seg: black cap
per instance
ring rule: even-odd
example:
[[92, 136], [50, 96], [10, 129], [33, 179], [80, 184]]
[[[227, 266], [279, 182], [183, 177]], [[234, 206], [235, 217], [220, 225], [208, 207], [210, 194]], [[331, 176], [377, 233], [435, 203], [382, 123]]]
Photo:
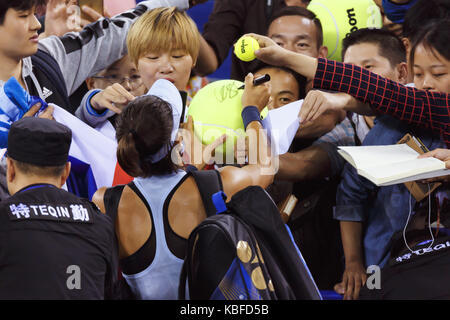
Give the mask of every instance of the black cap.
[[68, 154], [72, 137], [72, 133], [69, 128], [53, 120], [33, 117], [25, 117], [13, 123], [9, 131], [8, 138], [8, 157], [18, 161], [39, 166], [57, 166], [64, 165], [68, 159]]

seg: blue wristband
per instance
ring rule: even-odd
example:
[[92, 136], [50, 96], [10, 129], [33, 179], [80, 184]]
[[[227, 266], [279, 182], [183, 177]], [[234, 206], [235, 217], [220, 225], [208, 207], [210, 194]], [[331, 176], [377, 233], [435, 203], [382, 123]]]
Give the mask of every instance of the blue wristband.
[[185, 166], [185, 171], [188, 172], [198, 171], [198, 169], [194, 166], [190, 164], [189, 164]]
[[244, 124], [244, 128], [246, 131], [248, 124], [254, 121], [258, 121], [261, 123], [262, 123], [260, 113], [257, 107], [255, 106], [248, 106], [243, 109], [241, 114], [243, 121]]
[[102, 90], [97, 89], [90, 93], [87, 99], [86, 104], [86, 109], [89, 114], [93, 116], [100, 117], [106, 115], [106, 114], [108, 111], [108, 109], [106, 109], [100, 113], [91, 106], [90, 101], [93, 96], [98, 93], [102, 91]]

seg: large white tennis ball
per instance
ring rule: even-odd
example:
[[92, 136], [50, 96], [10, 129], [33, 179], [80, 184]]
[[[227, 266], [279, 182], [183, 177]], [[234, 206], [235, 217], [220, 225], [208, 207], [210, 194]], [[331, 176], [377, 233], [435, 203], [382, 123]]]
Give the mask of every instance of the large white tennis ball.
[[244, 90], [238, 88], [242, 86], [243, 82], [232, 80], [218, 80], [207, 85], [198, 91], [192, 100], [189, 106], [187, 115], [193, 116], [195, 134], [201, 139], [202, 143], [206, 145], [211, 143], [224, 134], [227, 134], [227, 139], [224, 145], [216, 149], [216, 153], [220, 153], [233, 159], [234, 155], [234, 146], [239, 136], [245, 136], [243, 121], [241, 116], [242, 108], [241, 98]]
[[323, 31], [324, 45], [328, 47], [328, 59], [341, 61], [342, 40], [351, 32], [361, 28], [382, 28], [382, 17], [379, 8], [372, 0], [312, 0], [307, 8], [316, 14], [322, 25]]

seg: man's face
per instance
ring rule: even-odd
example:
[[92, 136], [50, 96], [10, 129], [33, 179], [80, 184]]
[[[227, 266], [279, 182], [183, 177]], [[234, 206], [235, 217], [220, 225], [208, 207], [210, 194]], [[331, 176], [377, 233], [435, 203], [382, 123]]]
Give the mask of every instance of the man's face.
[[12, 59], [19, 60], [32, 55], [37, 52], [38, 42], [38, 30], [40, 30], [41, 25], [34, 15], [35, 11], [35, 7], [29, 10], [20, 11], [10, 8], [5, 15], [4, 23], [0, 27], [0, 56], [6, 57]]
[[269, 109], [275, 109], [292, 102], [299, 100], [299, 86], [297, 81], [292, 74], [284, 70], [274, 67], [269, 67], [258, 70], [255, 74], [255, 77], [261, 76], [265, 74], [269, 74], [271, 78], [270, 83], [270, 100], [268, 106]]
[[273, 21], [270, 25], [268, 29], [267, 35], [283, 48], [310, 56], [315, 58], [319, 57], [319, 49], [317, 41], [317, 28], [313, 21], [307, 18], [300, 16], [283, 16]]
[[377, 44], [369, 43], [361, 43], [354, 45], [350, 46], [347, 50], [344, 57], [344, 63], [350, 63], [360, 67], [364, 68], [381, 76], [388, 79], [399, 82], [400, 80], [398, 73], [394, 67], [392, 67], [390, 61], [384, 57], [379, 54], [379, 49]]

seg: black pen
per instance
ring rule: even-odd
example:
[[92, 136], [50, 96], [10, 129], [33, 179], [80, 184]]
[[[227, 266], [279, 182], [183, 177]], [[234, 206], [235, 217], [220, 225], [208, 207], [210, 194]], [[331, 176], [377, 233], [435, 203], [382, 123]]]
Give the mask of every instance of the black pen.
[[[270, 75], [268, 74], [264, 74], [266, 75], [260, 76], [258, 77], [253, 80], [253, 85], [256, 86], [266, 82], [270, 81]], [[245, 87], [245, 85], [242, 85], [242, 86], [237, 89], [244, 89]]]

